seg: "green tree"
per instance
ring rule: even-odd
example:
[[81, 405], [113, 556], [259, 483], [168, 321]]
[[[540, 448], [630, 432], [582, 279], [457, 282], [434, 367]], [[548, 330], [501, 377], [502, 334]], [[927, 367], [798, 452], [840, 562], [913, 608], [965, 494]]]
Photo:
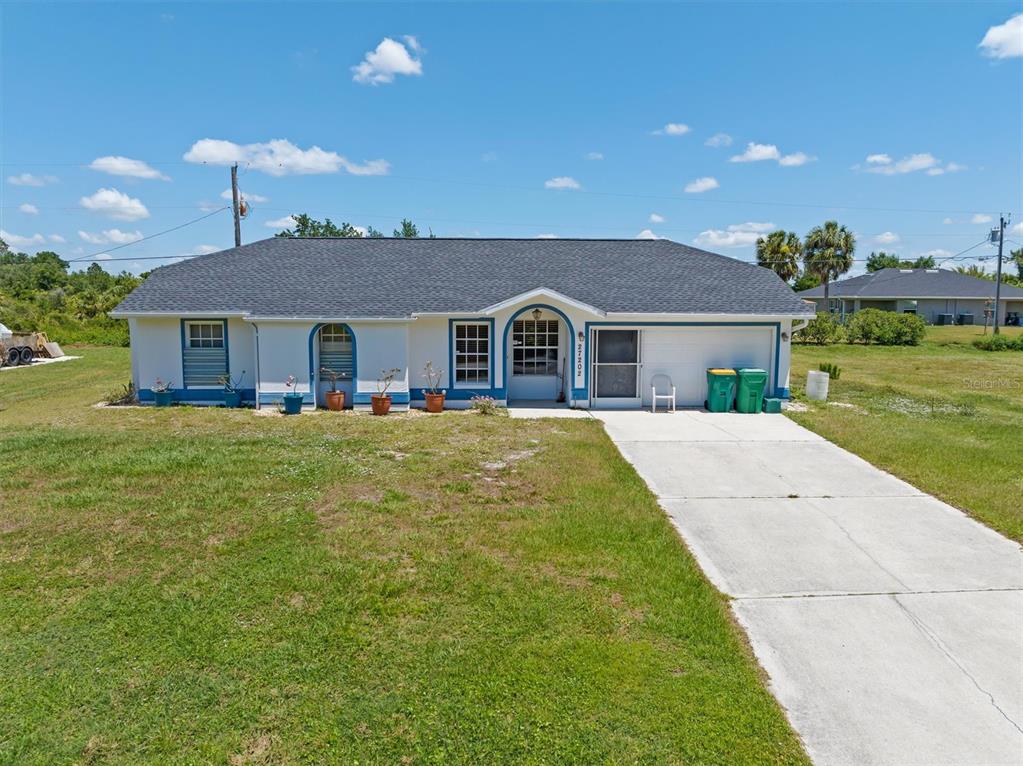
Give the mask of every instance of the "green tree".
[[866, 266], [867, 272], [872, 273], [887, 268], [898, 268], [901, 262], [897, 255], [883, 251], [878, 252], [871, 252], [867, 259]]
[[281, 237], [296, 237], [300, 238], [311, 237], [361, 238], [363, 233], [348, 222], [342, 222], [340, 226], [333, 223], [328, 217], [321, 221], [312, 218], [305, 213], [292, 216], [295, 222], [293, 227], [282, 231], [274, 236]]
[[1011, 251], [1009, 256], [1010, 262], [1014, 263], [1017, 269], [1019, 279], [1023, 280], [1023, 248], [1016, 249], [1018, 250]]
[[824, 287], [825, 306], [829, 297], [829, 283], [849, 271], [853, 264], [853, 257], [855, 250], [855, 237], [846, 227], [833, 220], [813, 228], [806, 236], [803, 251], [803, 261], [806, 269], [819, 277]]
[[803, 270], [798, 274], [792, 288], [797, 292], [799, 292], [817, 287], [820, 283], [820, 278], [816, 274]]
[[400, 224], [400, 228], [396, 228], [393, 233], [393, 238], [403, 238], [405, 239], [420, 238], [419, 230], [415, 224], [410, 219], [403, 219]]
[[385, 236], [382, 232], [376, 229], [370, 224], [367, 229], [366, 237], [371, 238], [384, 238]]
[[802, 251], [802, 244], [798, 236], [793, 232], [787, 232], [783, 230], [777, 230], [764, 237], [758, 238], [756, 244], [756, 255], [758, 265], [772, 270], [785, 282], [789, 282], [796, 277], [799, 272], [799, 261]]
[[975, 264], [971, 264], [968, 266], [959, 265], [954, 268], [957, 273], [977, 278], [988, 279], [993, 279], [992, 275], [987, 273], [985, 267]]

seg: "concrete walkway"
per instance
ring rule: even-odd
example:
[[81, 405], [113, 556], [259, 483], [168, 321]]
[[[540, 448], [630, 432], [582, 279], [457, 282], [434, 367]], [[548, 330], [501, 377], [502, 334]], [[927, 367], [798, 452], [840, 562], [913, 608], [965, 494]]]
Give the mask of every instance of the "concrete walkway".
[[668, 414], [595, 412], [618, 447], [653, 490], [711, 581], [729, 597], [771, 685], [815, 763], [856, 765], [1023, 764], [1023, 562], [1019, 546], [941, 502], [779, 415], [718, 414], [690, 411]]

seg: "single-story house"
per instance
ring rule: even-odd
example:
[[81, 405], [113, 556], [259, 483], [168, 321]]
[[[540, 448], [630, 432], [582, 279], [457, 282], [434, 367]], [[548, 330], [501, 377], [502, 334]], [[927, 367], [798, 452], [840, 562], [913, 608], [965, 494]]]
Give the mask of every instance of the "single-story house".
[[[984, 324], [986, 310], [992, 310], [996, 287], [993, 281], [942, 269], [885, 268], [875, 272], [833, 282], [829, 286], [829, 306], [824, 305], [824, 287], [820, 286], [799, 292], [799, 297], [815, 301], [819, 311], [829, 311], [843, 317], [863, 308], [872, 308], [903, 313], [915, 313], [930, 324], [950, 323], [949, 316], [956, 323], [970, 322]], [[1023, 289], [1002, 283], [999, 324], [1018, 323], [1023, 315]]]
[[790, 335], [814, 315], [813, 305], [802, 300], [770, 270], [666, 240], [272, 238], [158, 268], [110, 314], [129, 320], [133, 381], [143, 401], [152, 401], [155, 380], [171, 381], [178, 402], [220, 403], [222, 374], [239, 379], [243, 398], [261, 407], [279, 402], [292, 375], [307, 407], [322, 405], [329, 384], [323, 368], [339, 374], [348, 405], [367, 408], [385, 370], [399, 370], [389, 392], [396, 408], [423, 404], [426, 381], [421, 373], [428, 361], [445, 372], [441, 381], [449, 407], [467, 406], [474, 395], [490, 396], [502, 403], [560, 401], [575, 407], [639, 407], [650, 402], [652, 377], [660, 372], [672, 378], [679, 406], [701, 406], [706, 398], [706, 367], [758, 367], [769, 371], [767, 396], [788, 396]]

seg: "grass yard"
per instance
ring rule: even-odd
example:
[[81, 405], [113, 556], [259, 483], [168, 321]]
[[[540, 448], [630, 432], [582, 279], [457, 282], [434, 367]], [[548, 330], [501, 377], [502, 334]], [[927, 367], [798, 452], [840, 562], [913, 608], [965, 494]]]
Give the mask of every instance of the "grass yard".
[[[794, 420], [896, 475], [958, 507], [1011, 538], [1023, 542], [1023, 352], [981, 352], [969, 344], [984, 331], [979, 327], [930, 327], [924, 343], [917, 347], [881, 347], [840, 344], [828, 347], [794, 346], [792, 373], [793, 391], [802, 393], [808, 369], [816, 369], [821, 362], [836, 362], [842, 369], [840, 380], [832, 382], [828, 405], [809, 402], [809, 412], [789, 414]], [[1007, 334], [1019, 334], [1020, 328], [1003, 328]]]
[[593, 420], [522, 421], [457, 413], [376, 418], [336, 413], [286, 418], [212, 409], [95, 409], [90, 406], [129, 375], [127, 349], [85, 348], [82, 360], [0, 375], [0, 763], [386, 763], [549, 763], [806, 764], [804, 751], [769, 693], [721, 595], [710, 587], [644, 485]]

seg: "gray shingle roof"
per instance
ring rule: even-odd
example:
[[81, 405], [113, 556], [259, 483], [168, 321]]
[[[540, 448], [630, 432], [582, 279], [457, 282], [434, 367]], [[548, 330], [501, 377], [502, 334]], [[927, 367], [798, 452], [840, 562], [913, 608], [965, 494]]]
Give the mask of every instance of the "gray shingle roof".
[[[886, 268], [876, 272], [834, 282], [829, 285], [829, 296], [834, 297], [867, 298], [994, 298], [996, 284], [990, 280], [974, 277], [943, 269], [908, 269]], [[1023, 289], [1003, 284], [1001, 294], [1003, 298], [1023, 298]], [[823, 285], [799, 292], [801, 298], [822, 298], [824, 294]]]
[[607, 312], [766, 314], [810, 314], [813, 310], [770, 270], [666, 240], [468, 239], [386, 239], [272, 238], [158, 268], [113, 312], [228, 313], [289, 317], [407, 317], [414, 313], [471, 313], [539, 288], [547, 288]]

